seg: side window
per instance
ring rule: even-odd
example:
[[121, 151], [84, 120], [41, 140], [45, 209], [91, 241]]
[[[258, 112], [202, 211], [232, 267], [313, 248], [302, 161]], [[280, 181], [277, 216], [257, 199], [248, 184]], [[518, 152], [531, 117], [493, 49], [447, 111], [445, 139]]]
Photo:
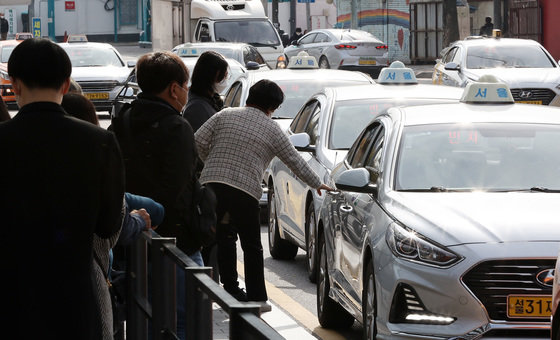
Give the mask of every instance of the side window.
[[377, 181], [377, 177], [378, 178], [382, 171], [382, 159], [384, 140], [384, 130], [382, 126], [379, 130], [379, 132], [374, 140], [373, 145], [369, 152], [365, 162], [365, 166], [366, 170], [370, 173], [370, 179], [372, 183]]
[[211, 41], [210, 33], [208, 23], [202, 23], [200, 27], [199, 38], [200, 41], [203, 42], [207, 42]]
[[301, 37], [300, 44], [308, 44], [313, 42], [317, 34], [310, 34], [306, 36], [302, 38]]
[[455, 49], [455, 52], [452, 60], [451, 61], [456, 63], [460, 65], [461, 63], [461, 57], [462, 53], [461, 48], [460, 49], [459, 47]]
[[227, 107], [238, 107], [240, 104], [240, 99], [242, 91], [241, 92], [242, 87], [242, 83], [240, 82], [235, 82], [230, 88], [226, 94], [224, 102], [224, 106]]
[[261, 64], [261, 65], [266, 63], [264, 59], [261, 54], [260, 54], [256, 48], [252, 48], [254, 49], [254, 55], [255, 59], [254, 59], [257, 63]]
[[376, 122], [376, 123], [367, 128], [367, 129], [362, 135], [360, 140], [356, 141], [353, 147], [353, 150], [351, 154], [351, 158], [349, 158], [349, 162], [352, 168], [356, 168], [363, 167], [365, 163], [365, 157], [372, 144], [375, 137], [379, 131], [381, 127], [380, 123]]
[[329, 40], [327, 35], [323, 33], [318, 33], [314, 41], [315, 43], [319, 43], [328, 42]]
[[252, 57], [250, 51], [249, 47], [244, 47], [243, 50], [243, 61], [245, 66], [249, 60], [250, 61], [252, 60], [251, 57]]
[[311, 101], [304, 106], [296, 116], [290, 126], [290, 130], [294, 133], [299, 133], [304, 132], [308, 122], [310, 119], [315, 107], [318, 103], [315, 101]]
[[452, 61], [455, 54], [457, 50], [457, 48], [452, 48], [447, 52], [442, 61], [444, 62], [442, 63], [447, 63]]
[[316, 145], [319, 130], [319, 121], [321, 109], [320, 105], [316, 105], [316, 106], [313, 111], [311, 118], [308, 123], [306, 128], [305, 131], [310, 137], [310, 145]]

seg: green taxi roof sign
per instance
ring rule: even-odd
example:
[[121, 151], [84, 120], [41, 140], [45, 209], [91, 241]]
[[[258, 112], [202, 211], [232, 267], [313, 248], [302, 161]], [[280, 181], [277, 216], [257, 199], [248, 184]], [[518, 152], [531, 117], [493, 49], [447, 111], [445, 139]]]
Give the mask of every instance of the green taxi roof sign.
[[480, 104], [487, 103], [515, 103], [509, 87], [505, 83], [501, 82], [493, 75], [482, 75], [477, 82], [469, 83], [464, 90], [461, 102], [468, 103], [476, 103]]
[[199, 50], [197, 48], [193, 47], [189, 44], [184, 44], [184, 45], [180, 47], [177, 51], [178, 56], [181, 57], [198, 57], [200, 54]]
[[302, 51], [300, 52], [299, 52], [297, 56], [290, 58], [288, 66], [288, 69], [315, 69], [319, 68], [317, 61], [314, 56], [309, 56], [308, 52]]
[[418, 84], [414, 71], [410, 68], [405, 67], [404, 63], [400, 61], [394, 61], [388, 67], [384, 67], [381, 71], [377, 79], [377, 83], [382, 84]]

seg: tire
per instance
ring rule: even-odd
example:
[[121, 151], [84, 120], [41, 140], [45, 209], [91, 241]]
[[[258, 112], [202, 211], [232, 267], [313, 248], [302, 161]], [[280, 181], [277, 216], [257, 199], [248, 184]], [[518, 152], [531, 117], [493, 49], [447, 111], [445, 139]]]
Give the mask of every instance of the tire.
[[321, 56], [320, 60], [319, 61], [319, 68], [326, 69], [330, 69], [330, 65], [327, 58], [325, 56]]
[[317, 280], [317, 257], [316, 238], [316, 234], [317, 226], [314, 205], [311, 201], [307, 209], [305, 223], [305, 230], [307, 267], [308, 277], [311, 283], [315, 283]]
[[375, 280], [372, 261], [370, 261], [367, 266], [365, 275], [364, 280], [364, 288], [362, 301], [363, 333], [362, 339], [373, 340], [376, 338], [377, 331], [376, 326], [376, 315], [377, 311], [376, 302], [376, 297]]
[[349, 328], [354, 322], [354, 318], [341, 306], [329, 297], [330, 286], [328, 272], [328, 266], [326, 256], [326, 246], [322, 234], [318, 239], [318, 263], [319, 265], [317, 275], [317, 313], [319, 322], [323, 328]]
[[268, 209], [269, 215], [268, 230], [269, 250], [270, 254], [274, 259], [283, 260], [290, 260], [294, 259], [298, 251], [298, 247], [281, 238], [279, 234], [279, 229], [277, 217], [275, 197], [274, 189], [271, 187], [268, 194]]

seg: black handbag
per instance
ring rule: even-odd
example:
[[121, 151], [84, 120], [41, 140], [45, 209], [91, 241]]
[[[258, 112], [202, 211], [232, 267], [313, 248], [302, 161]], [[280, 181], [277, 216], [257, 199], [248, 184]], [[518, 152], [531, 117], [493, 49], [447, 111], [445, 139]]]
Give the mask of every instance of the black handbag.
[[215, 239], [217, 219], [216, 213], [217, 199], [215, 193], [209, 186], [201, 184], [198, 179], [195, 178], [192, 191], [191, 216], [191, 229], [193, 234], [202, 246], [208, 246], [212, 244]]

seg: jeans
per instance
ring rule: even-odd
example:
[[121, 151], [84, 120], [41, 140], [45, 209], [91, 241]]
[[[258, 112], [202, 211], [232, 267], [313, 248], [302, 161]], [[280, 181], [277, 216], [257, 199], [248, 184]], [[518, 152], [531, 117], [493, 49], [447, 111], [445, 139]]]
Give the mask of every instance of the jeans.
[[[186, 316], [185, 301], [186, 296], [185, 287], [185, 271], [177, 266], [176, 270], [177, 296], [177, 335], [180, 340], [184, 340], [186, 336], [185, 329], [185, 320]], [[200, 266], [204, 266], [200, 250], [188, 256]]]

